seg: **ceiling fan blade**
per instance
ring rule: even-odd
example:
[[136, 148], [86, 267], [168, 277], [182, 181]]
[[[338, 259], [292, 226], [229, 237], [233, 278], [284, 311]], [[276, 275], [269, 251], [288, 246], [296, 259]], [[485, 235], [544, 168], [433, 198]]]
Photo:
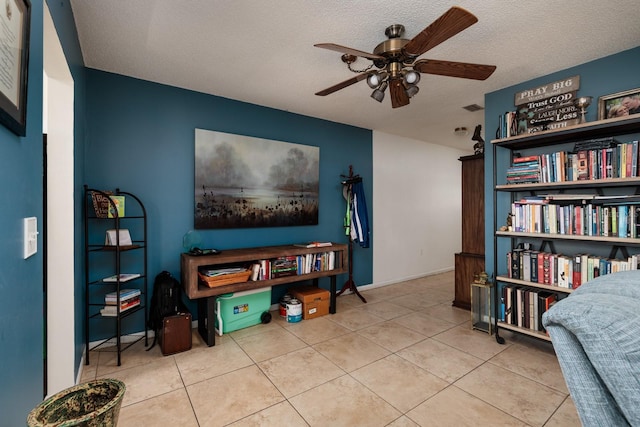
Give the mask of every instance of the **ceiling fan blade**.
[[410, 102], [409, 98], [403, 85], [401, 79], [392, 79], [389, 85], [392, 107], [395, 108], [401, 107], [409, 104]]
[[475, 15], [460, 7], [454, 6], [446, 12], [430, 25], [417, 35], [404, 46], [405, 52], [410, 55], [419, 56], [446, 40], [479, 21]]
[[384, 57], [359, 50], [339, 45], [331, 43], [322, 43], [313, 45], [316, 47], [327, 49], [355, 56], [363, 57], [368, 59], [375, 60], [385, 59]]
[[495, 70], [497, 66], [469, 63], [439, 60], [431, 60], [423, 59], [415, 62], [413, 68], [420, 73], [433, 74], [454, 77], [481, 80], [487, 79]]
[[315, 93], [315, 95], [321, 96], [325, 96], [347, 87], [365, 79], [368, 77], [368, 73], [361, 73], [347, 80]]

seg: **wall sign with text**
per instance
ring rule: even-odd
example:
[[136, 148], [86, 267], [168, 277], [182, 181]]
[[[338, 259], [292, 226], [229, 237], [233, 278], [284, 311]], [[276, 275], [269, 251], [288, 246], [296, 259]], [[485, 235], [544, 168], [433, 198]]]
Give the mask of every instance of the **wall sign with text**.
[[515, 94], [515, 103], [517, 111], [518, 129], [517, 134], [538, 132], [542, 130], [562, 128], [578, 124], [580, 119], [580, 111], [575, 105], [575, 101], [580, 84], [580, 76], [575, 76], [522, 91]]

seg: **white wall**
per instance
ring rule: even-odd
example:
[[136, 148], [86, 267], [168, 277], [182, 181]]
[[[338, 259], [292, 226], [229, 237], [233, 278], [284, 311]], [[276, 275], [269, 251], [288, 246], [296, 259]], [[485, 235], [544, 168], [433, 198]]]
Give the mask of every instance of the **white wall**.
[[454, 269], [454, 253], [461, 251], [461, 164], [458, 157], [473, 154], [456, 149], [378, 132], [373, 132], [373, 220], [372, 235], [374, 242], [373, 267], [373, 285], [378, 286]]
[[73, 208], [74, 204], [73, 101], [73, 81], [48, 9], [45, 5], [44, 10], [44, 88], [46, 92], [43, 96], [44, 101], [43, 110], [45, 127], [42, 132], [47, 132], [47, 228], [48, 232], [47, 273], [48, 280], [47, 299], [47, 391], [48, 396], [75, 384], [75, 377], [74, 296], [74, 221]]

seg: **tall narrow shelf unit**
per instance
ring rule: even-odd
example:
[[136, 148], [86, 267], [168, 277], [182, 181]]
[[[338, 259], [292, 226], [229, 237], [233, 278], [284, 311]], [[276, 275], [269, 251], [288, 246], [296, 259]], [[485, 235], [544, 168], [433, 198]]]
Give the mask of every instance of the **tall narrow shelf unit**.
[[[113, 347], [117, 357], [117, 365], [121, 366], [121, 352], [143, 338], [148, 346], [148, 334], [146, 326], [147, 312], [147, 217], [145, 207], [137, 196], [117, 189], [112, 193], [90, 188], [85, 185], [84, 190], [85, 290], [85, 328], [86, 364], [89, 364], [90, 349]], [[121, 292], [125, 289], [139, 291], [140, 303], [130, 308], [121, 310]], [[100, 312], [106, 305], [105, 296], [110, 293], [116, 293], [115, 315], [104, 315]], [[110, 196], [124, 196], [124, 215], [119, 217], [117, 206]], [[96, 207], [94, 203], [94, 195], [106, 202], [110, 214]], [[124, 343], [121, 336], [125, 333], [141, 332], [143, 329], [144, 333]], [[91, 344], [92, 333], [107, 337]], [[123, 229], [128, 231], [131, 241], [123, 242]], [[132, 274], [138, 277], [120, 279], [122, 274]], [[106, 237], [109, 232], [115, 239], [108, 243]]]
[[[509, 287], [536, 295], [545, 292], [553, 298], [562, 299], [574, 290], [554, 284], [512, 277], [508, 272], [508, 253], [524, 248], [536, 253], [563, 255], [575, 261], [589, 258], [611, 260], [621, 256], [623, 260], [630, 257], [629, 248], [640, 252], [640, 219], [637, 214], [626, 217], [636, 226], [636, 233], [630, 230], [627, 235], [613, 234], [605, 227], [604, 212], [614, 212], [611, 208], [625, 205], [635, 207], [639, 201], [630, 199], [613, 201], [613, 197], [635, 196], [640, 194], [640, 166], [625, 177], [611, 177], [607, 178], [591, 177], [581, 180], [558, 180], [547, 182], [507, 184], [507, 171], [514, 158], [573, 151], [575, 143], [581, 141], [591, 141], [596, 147], [598, 140], [615, 137], [615, 144], [637, 141], [640, 136], [640, 114], [621, 118], [608, 119], [581, 124], [560, 130], [551, 130], [492, 141], [493, 163], [493, 263], [496, 285], [494, 296], [494, 321], [497, 342], [505, 343], [499, 332], [503, 329], [536, 337], [545, 340], [550, 339], [542, 329], [540, 322], [532, 317], [529, 326], [517, 325], [516, 317], [508, 318], [509, 313], [517, 309], [515, 301], [510, 304], [504, 298], [503, 287]], [[530, 201], [522, 204], [548, 204], [549, 208], [531, 208], [533, 212], [543, 212], [538, 230], [518, 231], [514, 229], [500, 230], [507, 223], [506, 218], [514, 206], [528, 197]], [[571, 212], [564, 223], [570, 225], [562, 232], [553, 228], [560, 223], [543, 214], [549, 210]], [[583, 216], [592, 220], [589, 228], [584, 225]], [[531, 313], [538, 315], [542, 310], [537, 306]], [[636, 148], [636, 164], [640, 164], [639, 155]], [[549, 231], [543, 225], [555, 223]], [[584, 277], [573, 279], [572, 275], [570, 281], [576, 280], [582, 282]], [[543, 195], [552, 197], [543, 197], [548, 201], [539, 202]]]

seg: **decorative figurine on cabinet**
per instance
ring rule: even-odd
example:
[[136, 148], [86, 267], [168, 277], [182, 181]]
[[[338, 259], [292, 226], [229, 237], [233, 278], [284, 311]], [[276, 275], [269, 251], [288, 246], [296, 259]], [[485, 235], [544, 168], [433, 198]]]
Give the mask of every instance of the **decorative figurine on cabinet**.
[[477, 125], [474, 131], [473, 138], [472, 136], [472, 141], [476, 141], [476, 142], [473, 147], [474, 149], [474, 154], [478, 155], [479, 154], [484, 154], [484, 140], [480, 134], [482, 126], [481, 125]]

